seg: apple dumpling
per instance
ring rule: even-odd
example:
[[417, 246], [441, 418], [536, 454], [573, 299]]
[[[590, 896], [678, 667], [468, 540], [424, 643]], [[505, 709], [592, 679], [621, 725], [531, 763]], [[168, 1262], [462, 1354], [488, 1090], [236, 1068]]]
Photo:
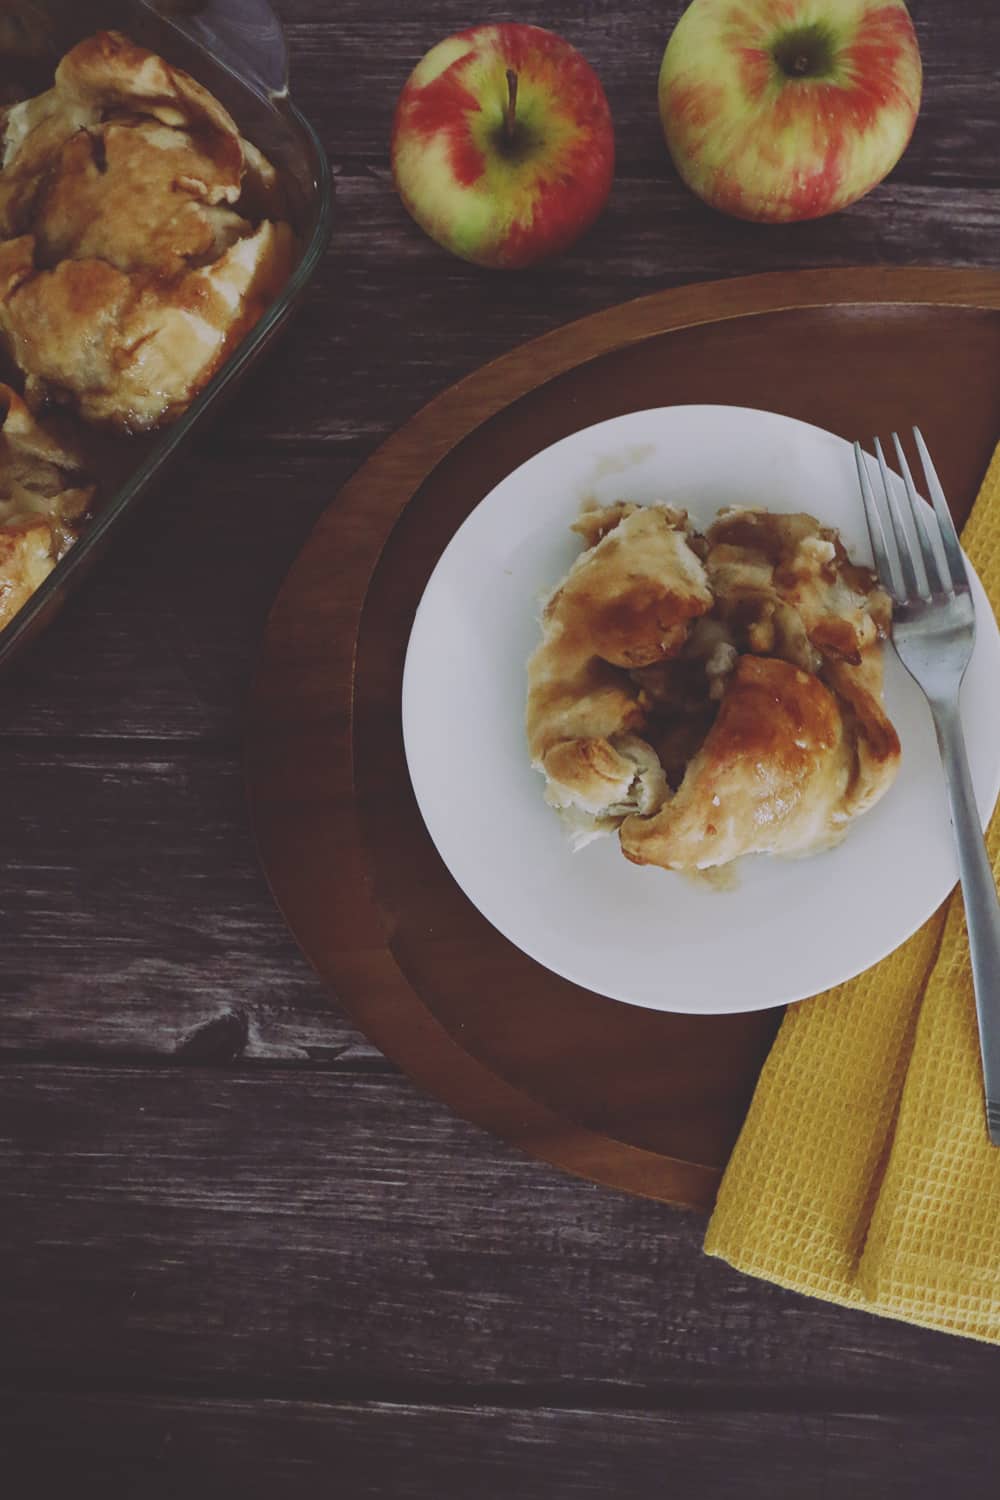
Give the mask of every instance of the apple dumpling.
[[0, 330], [25, 379], [26, 399], [35, 408], [49, 399], [70, 405], [85, 419], [127, 430], [150, 429], [179, 416], [288, 278], [295, 255], [294, 235], [281, 216], [282, 196], [274, 167], [247, 141], [215, 97], [194, 80], [116, 32], [102, 32], [79, 44], [61, 59], [51, 90], [3, 110], [0, 185]]
[[691, 872], [727, 866], [750, 852], [802, 856], [831, 847], [843, 838], [852, 820], [873, 806], [891, 785], [900, 759], [899, 740], [882, 704], [882, 651], [891, 605], [870, 571], [852, 564], [837, 534], [811, 517], [730, 508], [702, 537], [681, 510], [624, 503], [586, 512], [575, 527], [587, 546], [543, 609], [543, 638], [528, 666], [527, 732], [532, 763], [546, 778], [546, 798], [567, 819], [575, 845], [618, 829], [623, 854], [634, 863]]

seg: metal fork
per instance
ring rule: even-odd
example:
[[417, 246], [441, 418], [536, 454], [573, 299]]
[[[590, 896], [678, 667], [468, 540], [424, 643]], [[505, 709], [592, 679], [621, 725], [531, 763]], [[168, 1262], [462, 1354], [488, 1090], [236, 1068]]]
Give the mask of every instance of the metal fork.
[[1000, 905], [975, 800], [960, 717], [959, 690], [972, 654], [975, 636], [975, 613], [965, 564], [951, 514], [920, 429], [913, 430], [937, 524], [919, 497], [898, 435], [892, 436], [908, 504], [901, 503], [878, 438], [875, 447], [885, 504], [877, 505], [867, 458], [856, 442], [855, 455], [877, 572], [894, 603], [892, 639], [901, 662], [927, 696], [947, 783], [966, 913], [983, 1070], [987, 1124], [991, 1143], [1000, 1146]]

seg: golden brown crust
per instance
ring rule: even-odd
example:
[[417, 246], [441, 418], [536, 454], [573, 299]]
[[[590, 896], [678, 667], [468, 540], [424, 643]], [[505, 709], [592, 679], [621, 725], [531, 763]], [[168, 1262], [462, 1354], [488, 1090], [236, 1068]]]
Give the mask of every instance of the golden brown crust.
[[756, 612], [755, 625], [763, 631], [757, 649], [784, 655], [784, 636], [789, 626], [805, 633], [795, 647], [807, 657], [797, 662], [808, 670], [818, 670], [821, 659], [834, 659], [859, 664], [863, 653], [876, 645], [888, 628], [890, 604], [872, 572], [851, 563], [837, 534], [806, 513], [780, 514], [734, 508], [723, 513], [707, 533], [706, 570], [724, 611], [746, 629]]
[[256, 225], [240, 211], [244, 180], [249, 175], [255, 209], [278, 202], [274, 168], [242, 138], [227, 111], [202, 85], [118, 33], [104, 32], [81, 43], [61, 60], [53, 89], [5, 112], [0, 200], [0, 329], [26, 378], [27, 397], [36, 406], [52, 399], [73, 404], [85, 419], [140, 430], [171, 420], [186, 407], [292, 273], [296, 245], [289, 225], [264, 219]]
[[13, 390], [0, 384], [0, 403], [5, 411], [0, 432], [0, 629], [7, 625], [71, 545], [94, 492], [82, 476], [79, 456], [40, 422]]
[[566, 739], [554, 746], [543, 758], [543, 766], [551, 786], [572, 790], [574, 799], [582, 806], [600, 809], [623, 800], [627, 795], [635, 774], [635, 764], [604, 738]]
[[838, 705], [829, 689], [816, 677], [782, 660], [742, 655], [724, 693], [717, 718], [704, 743], [690, 763], [677, 794], [652, 818], [629, 817], [621, 827], [621, 845], [627, 859], [681, 871], [717, 867], [748, 853], [763, 852], [790, 855], [812, 852], [840, 840], [844, 822], [838, 816], [851, 775], [852, 757]]
[[690, 622], [711, 608], [713, 601], [702, 565], [691, 550], [683, 530], [674, 523], [676, 513], [653, 506], [633, 510], [602, 536], [601, 540], [583, 554], [547, 607], [545, 619], [557, 622], [564, 652], [591, 654], [617, 667], [638, 668], [676, 655], [686, 637]]
[[855, 745], [856, 761], [852, 778], [845, 797], [845, 811], [850, 818], [861, 815], [876, 804], [892, 784], [899, 767], [902, 752], [898, 735], [887, 715], [882, 700], [882, 671], [879, 653], [872, 651], [857, 665], [829, 661], [824, 674], [839, 701]]
[[138, 45], [120, 31], [101, 31], [80, 42], [61, 59], [55, 74], [55, 89], [69, 100], [93, 111], [131, 110], [141, 100], [144, 113], [170, 126], [203, 128], [209, 133], [211, 156], [226, 163], [237, 194], [242, 157], [241, 139], [232, 117], [210, 91], [181, 69], [175, 68], [159, 56]]
[[533, 762], [540, 762], [552, 746], [568, 739], [587, 738], [609, 738], [615, 734], [640, 731], [646, 721], [636, 688], [626, 678], [595, 658], [574, 659], [563, 657], [557, 650], [547, 651], [539, 649], [529, 666], [529, 699], [527, 721], [528, 740]]
[[604, 802], [618, 804], [622, 778], [627, 789], [636, 771], [628, 773], [613, 737], [638, 733], [646, 722], [639, 689], [619, 668], [662, 659], [679, 649], [693, 619], [712, 605], [701, 564], [687, 545], [683, 516], [663, 508], [620, 507], [595, 515], [594, 541], [547, 603], [543, 615], [543, 640], [530, 662], [526, 727], [532, 763], [544, 772], [558, 806], [575, 803], [595, 813]]
[[[98, 134], [83, 130], [68, 140], [59, 155], [58, 168], [36, 198], [32, 221], [37, 255], [45, 266], [64, 259], [101, 259], [126, 272], [146, 270], [164, 278], [178, 276], [192, 265], [211, 260], [250, 227], [233, 209], [218, 206], [226, 200], [221, 185], [207, 181], [202, 156], [186, 133], [146, 120], [109, 121]], [[238, 174], [231, 187], [239, 188]]]
[[[734, 510], [723, 512], [703, 540], [689, 533], [684, 512], [624, 503], [585, 512], [575, 528], [590, 545], [549, 601], [543, 624], [545, 638], [529, 667], [528, 731], [534, 766], [546, 773], [549, 801], [593, 813], [604, 827], [620, 826], [622, 850], [632, 861], [690, 870], [714, 867], [755, 851], [797, 855], [828, 847], [842, 839], [850, 820], [875, 805], [894, 779], [900, 759], [899, 739], [883, 707], [881, 642], [889, 627], [889, 602], [870, 572], [851, 563], [837, 535], [810, 516]], [[643, 778], [629, 777], [630, 763], [639, 761], [636, 735], [660, 764], [677, 794], [645, 764]], [[617, 736], [630, 733], [633, 747], [624, 755]], [[638, 805], [639, 787], [658, 794]]]

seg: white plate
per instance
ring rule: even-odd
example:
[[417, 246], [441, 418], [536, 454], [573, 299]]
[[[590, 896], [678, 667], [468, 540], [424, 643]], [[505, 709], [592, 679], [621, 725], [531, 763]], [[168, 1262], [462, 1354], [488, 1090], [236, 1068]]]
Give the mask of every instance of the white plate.
[[[414, 621], [405, 667], [402, 704], [405, 748], [416, 797], [429, 832], [451, 873], [474, 904], [508, 939], [547, 968], [605, 996], [655, 1009], [707, 1013], [750, 1011], [800, 1000], [852, 977], [897, 947], [935, 910], [957, 880], [942, 776], [926, 703], [890, 649], [886, 649], [886, 701], [903, 745], [903, 763], [894, 787], [836, 850], [796, 862], [759, 856], [743, 862], [733, 891], [708, 889], [677, 874], [630, 865], [611, 836], [572, 854], [559, 816], [543, 802], [543, 779], [529, 767], [523, 726], [527, 659], [539, 639], [539, 603], [566, 572], [581, 546], [568, 529], [585, 499], [663, 501], [686, 507], [700, 529], [727, 503], [808, 512], [837, 529], [856, 560], [871, 561], [851, 446], [831, 433], [775, 414], [729, 406], [688, 406], [638, 412], [587, 428], [541, 452], [507, 477], [478, 505], [447, 546], [428, 584]], [[979, 637], [963, 692], [964, 719], [975, 786], [984, 823], [993, 809], [1000, 783], [1000, 634], [978, 579], [973, 580]]]

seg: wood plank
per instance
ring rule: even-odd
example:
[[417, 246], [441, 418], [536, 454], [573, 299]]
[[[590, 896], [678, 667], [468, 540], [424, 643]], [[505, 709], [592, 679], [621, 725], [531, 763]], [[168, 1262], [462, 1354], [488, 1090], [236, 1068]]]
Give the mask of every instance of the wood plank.
[[[246, 1020], [248, 1056], [308, 1059], [360, 1044], [331, 1008], [284, 933], [263, 886], [248, 835], [239, 768], [241, 675], [250, 672], [269, 597], [257, 580], [283, 571], [312, 505], [322, 502], [328, 466], [307, 454], [298, 468], [263, 465], [251, 491], [208, 466], [177, 499], [181, 517], [152, 508], [139, 522], [145, 571], [124, 570], [136, 610], [146, 607], [145, 636], [138, 629], [121, 664], [99, 653], [100, 636], [68, 634], [78, 654], [71, 658], [55, 632], [38, 648], [66, 667], [67, 694], [56, 702], [43, 674], [26, 674], [20, 717], [11, 706], [2, 764], [20, 793], [7, 830], [12, 885], [0, 922], [10, 965], [0, 1045], [55, 1057], [91, 1057], [103, 1047], [135, 1056], [170, 1057], [194, 1033], [233, 1013]], [[327, 696], [349, 678], [351, 650], [346, 591], [340, 587], [317, 656], [318, 681]], [[335, 514], [338, 563], [369, 531], [374, 512], [344, 495]], [[438, 941], [422, 946], [433, 924], [423, 921], [409, 958], [438, 965], [452, 958]], [[992, 368], [991, 347], [962, 339], [962, 369]], [[655, 1121], [662, 1087], [654, 1069], [648, 1075], [640, 1116]], [[335, 573], [332, 559], [315, 570], [316, 596], [327, 603]], [[324, 737], [308, 785], [318, 784], [336, 758]], [[253, 512], [256, 548], [270, 538], [266, 557], [243, 549], [246, 516]], [[584, 1038], [593, 1002], [566, 998]], [[572, 1116], [590, 1119], [604, 1091], [599, 1082]], [[137, 829], [148, 861], [153, 875], [135, 879]], [[323, 898], [315, 904], [324, 930], [333, 930], [334, 904]], [[210, 537], [199, 517], [215, 505], [223, 523]], [[76, 743], [47, 748], [35, 740], [72, 732]], [[291, 850], [296, 869], [306, 870], [304, 833]], [[282, 489], [283, 476], [297, 474], [304, 499]], [[403, 557], [421, 557], [420, 521]], [[408, 596], [404, 576], [388, 590], [396, 606]], [[796, 370], [822, 339], [801, 340]], [[332, 836], [347, 823], [347, 787]], [[461, 968], [452, 968], [452, 989], [462, 1003]], [[450, 513], [447, 493], [436, 507], [437, 524]], [[593, 1013], [590, 1035], [602, 1040], [602, 1017]], [[844, 357], [872, 364], [856, 343]], [[751, 355], [738, 352], [724, 363], [738, 369]], [[387, 774], [390, 785], [406, 775], [401, 765]], [[343, 734], [347, 705], [331, 728]], [[303, 801], [299, 761], [294, 798]], [[396, 916], [389, 924], [399, 937], [406, 929]], [[682, 360], [690, 388], [695, 363]], [[280, 706], [271, 717], [284, 724], [288, 714]], [[92, 849], [95, 828], [101, 829], [99, 854]], [[80, 748], [85, 732], [99, 742]], [[374, 1056], [366, 1044], [355, 1055]]]
[[524, 1159], [420, 1096], [401, 1078], [375, 1075], [6, 1065], [0, 1071], [0, 1226], [0, 1381], [22, 1390], [118, 1391], [332, 1400], [449, 1401], [557, 1404], [692, 1404], [692, 1393], [706, 1388], [758, 1406], [789, 1404], [791, 1387], [822, 1393], [823, 1410], [887, 1411], [913, 1405], [979, 1413], [996, 1392], [996, 1350], [797, 1297], [745, 1278], [700, 1253], [703, 1219], [585, 1184]]
[[[498, 277], [445, 255], [412, 225], [395, 198], [384, 157], [375, 152], [372, 167], [341, 173], [334, 246], [302, 315], [229, 413], [221, 418], [208, 452], [219, 455], [210, 479], [174, 482], [170, 494], [200, 519], [201, 553], [221, 573], [235, 533], [253, 579], [262, 599], [268, 598], [308, 526], [301, 523], [277, 539], [254, 507], [252, 528], [219, 498], [270, 487], [286, 501], [309, 462], [302, 439], [360, 458], [444, 385], [527, 338], [650, 287], [750, 270], [866, 261], [998, 264], [1000, 197], [986, 187], [941, 188], [898, 178], [844, 215], [812, 224], [776, 228], [745, 225], [708, 213], [669, 174], [630, 178], [626, 162], [607, 212], [595, 229], [566, 259], [517, 277]], [[114, 570], [137, 567], [123, 540], [98, 574], [59, 648], [42, 655], [42, 675], [54, 672], [53, 700], [33, 707], [30, 728], [15, 722], [16, 731], [86, 732], [86, 718], [110, 724], [107, 732], [167, 735], [205, 726], [201, 705], [183, 700], [191, 685], [176, 676], [196, 675], [199, 698], [227, 695], [227, 712], [247, 681], [246, 617], [222, 604], [198, 619], [199, 594], [186, 603], [187, 643], [171, 644], [181, 659], [149, 671], [145, 651], [164, 617], [163, 594], [175, 589], [174, 559], [187, 580], [200, 549], [173, 547], [170, 568], [153, 567], [155, 609], [150, 608], [149, 570], [118, 595]], [[387, 49], [463, 20], [454, 6], [440, 3], [426, 15], [389, 28], [360, 0], [333, 20], [317, 4], [296, 2], [291, 19], [291, 45], [316, 72], [308, 89], [331, 144], [344, 120], [370, 122], [384, 92], [360, 65], [384, 57]], [[941, 91], [931, 63], [952, 71], [967, 95], [943, 103], [953, 132], [924, 131], [945, 140], [947, 160], [961, 164], [961, 182], [974, 183], [980, 158], [995, 172], [995, 143], [982, 152], [964, 133], [976, 127], [976, 107], [1000, 130], [983, 74], [1000, 18], [968, 3], [946, 9], [923, 6], [917, 19], [934, 37], [928, 72], [928, 107]], [[552, 16], [602, 37], [609, 56], [627, 65], [619, 85], [632, 101], [630, 59], [642, 49], [632, 21], [605, 4], [583, 22], [576, 7], [557, 5]], [[351, 465], [320, 479], [322, 461], [315, 457], [316, 499], [307, 509], [310, 521]], [[261, 444], [290, 448], [289, 470], [279, 461], [257, 474]], [[328, 59], [333, 51], [344, 67], [346, 93], [328, 88]], [[106, 667], [111, 704], [95, 685], [94, 673]], [[132, 668], [137, 691], [122, 696], [117, 685]], [[225, 658], [234, 645], [241, 654], [235, 679]], [[110, 721], [126, 706], [137, 725]], [[154, 526], [140, 545], [155, 546], [163, 539]], [[638, 21], [640, 28], [665, 25], [651, 13]], [[71, 677], [83, 690], [68, 699]]]
[[[469, 25], [474, 16], [459, 0], [426, 0], [417, 11], [396, 6], [390, 27], [385, 24], [386, 8], [359, 0], [342, 0], [333, 11], [320, 0], [282, 0], [280, 9], [288, 33], [294, 95], [317, 124], [334, 161], [355, 157], [382, 163], [387, 158], [392, 116], [398, 94], [412, 67], [433, 43]], [[997, 184], [1000, 152], [1000, 117], [992, 105], [993, 61], [1000, 52], [1000, 15], [977, 0], [951, 0], [946, 6], [929, 0], [910, 0], [925, 68], [924, 100], [915, 135], [896, 174], [900, 182]], [[615, 124], [619, 173], [647, 171], [673, 176], [657, 116], [656, 81], [662, 53], [683, 5], [622, 7], [616, 0], [594, 0], [582, 7], [577, 0], [549, 0], [532, 19], [560, 33], [581, 50], [596, 69], [607, 92]]]
[[[192, 460], [120, 533], [106, 558], [66, 610], [3, 682], [0, 738], [57, 735], [85, 738], [240, 743], [245, 706], [268, 612], [283, 577], [319, 515], [331, 504], [341, 483], [354, 466], [352, 460], [298, 452], [219, 456], [210, 448]], [[363, 518], [345, 517], [346, 529], [363, 523]]]
[[[65, 1057], [110, 1055], [226, 1062], [236, 1050], [241, 1057], [325, 1064], [340, 1058], [374, 1060], [381, 1057], [338, 1010], [289, 937], [264, 883], [250, 836], [238, 751], [177, 759], [165, 746], [142, 754], [74, 754], [48, 750], [42, 742], [32, 749], [0, 752], [0, 773], [18, 792], [4, 819], [4, 895], [0, 903], [0, 943], [4, 956], [0, 987], [0, 1056], [19, 1052]], [[194, 1056], [181, 1050], [200, 1034]], [[230, 1017], [229, 1028], [201, 1033]]]
[[[262, 883], [247, 831], [239, 763], [242, 709], [268, 604], [311, 525], [356, 463], [433, 394], [486, 359], [560, 323], [662, 285], [786, 266], [860, 262], [998, 264], [1000, 122], [994, 104], [1000, 13], [973, 0], [913, 0], [928, 75], [925, 105], [913, 143], [890, 184], [838, 219], [772, 231], [713, 217], [681, 188], [665, 156], [652, 99], [657, 62], [680, 1], [665, 9], [549, 0], [538, 18], [578, 42], [605, 78], [618, 124], [620, 172], [606, 216], [566, 260], [519, 277], [495, 277], [437, 251], [404, 216], [387, 175], [386, 146], [394, 95], [421, 51], [471, 18], [454, 0], [426, 0], [420, 11], [363, 0], [278, 0], [289, 23], [297, 95], [331, 149], [340, 185], [335, 241], [303, 314], [185, 471], [121, 540], [82, 598], [36, 651], [29, 676], [4, 684], [0, 760], [8, 788], [0, 993], [0, 1175], [0, 1454], [12, 1493], [204, 1494], [436, 1496], [733, 1495], [979, 1496], [997, 1466], [996, 1351], [807, 1301], [744, 1279], [700, 1253], [703, 1220], [593, 1188], [531, 1163], [415, 1093], [336, 1013], [285, 932]], [[24, 1052], [119, 1062], [71, 1067], [10, 1060]], [[344, 513], [345, 536], [358, 535], [365, 516]]]
[[460, 261], [431, 242], [405, 215], [384, 166], [365, 175], [339, 175], [333, 246], [303, 310], [276, 351], [218, 423], [218, 438], [229, 450], [262, 441], [295, 446], [304, 436], [355, 452], [367, 451], [447, 384], [515, 345], [579, 317], [665, 286], [759, 271], [872, 263], [1000, 265], [1000, 194], [987, 187], [952, 189], [891, 183], [839, 216], [798, 225], [768, 226], [742, 224], [705, 209], [676, 181], [619, 177], [603, 218], [567, 255], [547, 265], [519, 273], [496, 273]]
[[977, 1498], [1000, 1453], [1000, 1438], [989, 1416], [861, 1415], [836, 1411], [807, 1413], [566, 1410], [288, 1402], [196, 1401], [135, 1397], [13, 1395], [5, 1398], [0, 1416], [0, 1440], [8, 1482], [21, 1483], [26, 1494], [99, 1493], [108, 1500], [141, 1495], [143, 1500], [240, 1494], [246, 1500], [312, 1500], [317, 1493], [343, 1495], [346, 1500], [511, 1500], [584, 1500], [589, 1497], [643, 1500], [664, 1494], [730, 1500], [736, 1491], [746, 1500], [851, 1494], [857, 1500], [919, 1500], [946, 1494], [958, 1500]]
[[[443, 547], [472, 507], [517, 463], [582, 426], [643, 405], [701, 400], [763, 406], [852, 434], [874, 424], [894, 431], [924, 399], [930, 411], [949, 411], [956, 387], [968, 388], [960, 427], [950, 422], [939, 460], [960, 521], [982, 480], [1000, 425], [1000, 319], [967, 303], [1000, 304], [1000, 274], [874, 270], [755, 277], [656, 294], [569, 327], [477, 373], [409, 422], [345, 488], [344, 504], [371, 517], [371, 530], [351, 552], [334, 525], [321, 524], [293, 571], [272, 617], [249, 750], [256, 826], [269, 875], [302, 946], [366, 1032], [427, 1089], [466, 1116], [559, 1165], [611, 1186], [697, 1207], [710, 1204], [767, 1050], [776, 1017], [687, 1018], [611, 1004], [546, 972], [499, 935], [460, 894], [429, 839], [410, 790], [398, 713], [407, 636], [424, 585]], [[343, 751], [343, 726], [350, 717], [354, 763]], [[330, 620], [330, 597], [354, 607]], [[933, 298], [954, 298], [959, 308], [921, 306]]]
[[[617, 300], [621, 287], [643, 289], [638, 263], [619, 259], [603, 279], [500, 279], [446, 257], [404, 222], [397, 230], [434, 269], [408, 283], [385, 262], [377, 272], [366, 267], [360, 227], [353, 252], [360, 295], [334, 306], [335, 287], [325, 272], [310, 310], [194, 459], [120, 536], [81, 596], [32, 654], [29, 671], [5, 683], [1, 734], [219, 739], [240, 734], [241, 714], [268, 608], [290, 563], [316, 520], [364, 453], [449, 382], [531, 336]], [[994, 262], [1000, 242], [1000, 195], [976, 194], [956, 229], [940, 224], [948, 259], [973, 259], [986, 238]], [[668, 281], [716, 274], [731, 262], [731, 250], [719, 238], [714, 267], [707, 266], [709, 238], [681, 216], [684, 231], [669, 238], [682, 269], [654, 279]], [[911, 199], [922, 196], [928, 213], [902, 215], [898, 257], [920, 252], [942, 211], [930, 190], [907, 190]], [[356, 179], [358, 222], [400, 212], [386, 189], [370, 179]], [[364, 515], [344, 514], [344, 527], [364, 527]], [[813, 260], [824, 263], [821, 239], [815, 239]], [[722, 221], [705, 213], [712, 236]]]

